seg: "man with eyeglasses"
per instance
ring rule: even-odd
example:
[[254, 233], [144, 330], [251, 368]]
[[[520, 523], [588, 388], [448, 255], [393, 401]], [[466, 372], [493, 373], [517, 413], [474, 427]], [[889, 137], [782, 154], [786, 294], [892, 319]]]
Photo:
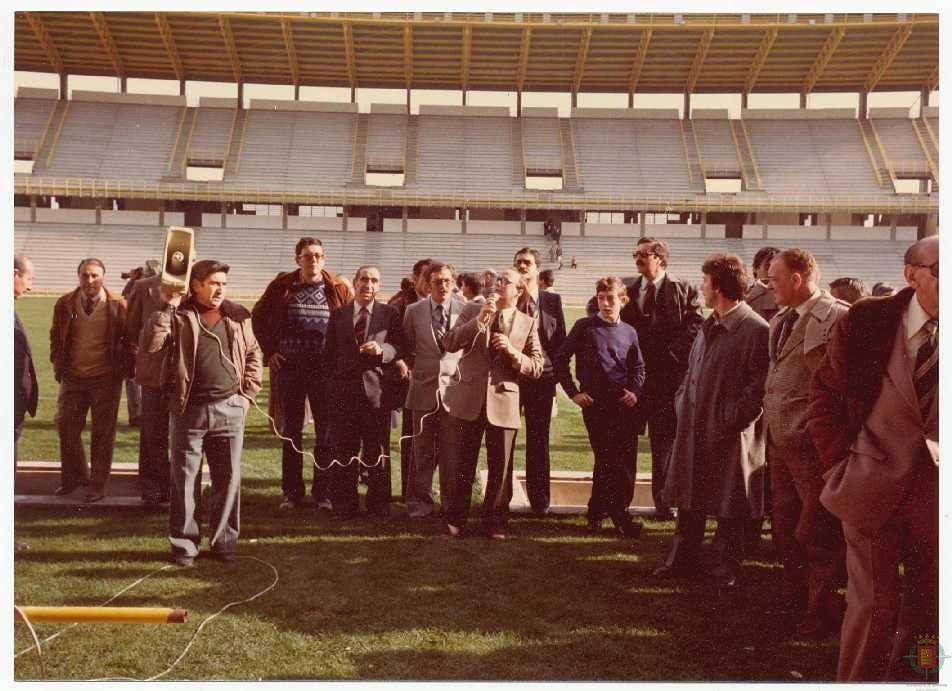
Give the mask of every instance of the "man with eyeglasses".
[[847, 607], [841, 632], [837, 680], [842, 681], [925, 681], [923, 675], [912, 665], [920, 642], [927, 638], [934, 642], [938, 631], [938, 600], [939, 264], [939, 237], [931, 235], [910, 246], [904, 257], [904, 276], [909, 286], [891, 297], [861, 299], [835, 324], [824, 361], [812, 378], [807, 427], [819, 453], [819, 469], [827, 480], [819, 501], [843, 522], [848, 576]]
[[[315, 457], [323, 468], [330, 462], [327, 443], [326, 378], [323, 355], [330, 314], [353, 299], [353, 293], [347, 285], [325, 269], [326, 255], [321, 241], [312, 237], [302, 237], [294, 247], [297, 270], [281, 273], [270, 283], [252, 311], [253, 329], [271, 373], [271, 381], [276, 384], [283, 415], [282, 435], [294, 442], [283, 441], [282, 458], [282, 501], [278, 510], [287, 511], [300, 505], [304, 499], [303, 454], [294, 449], [301, 449], [305, 399], [309, 401], [315, 423]], [[314, 467], [311, 494], [319, 508], [329, 508], [329, 473]]]
[[665, 482], [668, 458], [677, 427], [674, 397], [687, 369], [690, 350], [703, 321], [703, 314], [699, 294], [693, 286], [667, 271], [669, 249], [664, 241], [647, 236], [640, 238], [632, 255], [640, 276], [627, 288], [628, 302], [621, 312], [621, 319], [636, 329], [646, 368], [646, 381], [636, 409], [635, 434], [649, 433], [652, 461], [652, 494], [656, 509], [655, 518], [666, 519], [671, 517], [670, 507], [664, 504], [661, 495]]

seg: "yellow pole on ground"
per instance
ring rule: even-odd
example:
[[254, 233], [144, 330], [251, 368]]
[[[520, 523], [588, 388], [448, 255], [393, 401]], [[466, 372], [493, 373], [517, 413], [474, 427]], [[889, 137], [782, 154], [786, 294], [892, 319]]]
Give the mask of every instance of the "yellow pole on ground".
[[24, 616], [31, 624], [44, 623], [113, 623], [148, 624], [187, 623], [188, 610], [156, 607], [66, 607], [22, 606], [15, 610], [15, 621], [20, 622]]

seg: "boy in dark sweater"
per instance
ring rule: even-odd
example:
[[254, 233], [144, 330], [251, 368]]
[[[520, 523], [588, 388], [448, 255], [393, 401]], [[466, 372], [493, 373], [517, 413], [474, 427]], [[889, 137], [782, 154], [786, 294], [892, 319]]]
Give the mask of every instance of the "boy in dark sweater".
[[[620, 320], [620, 312], [628, 300], [626, 288], [619, 277], [609, 276], [597, 280], [596, 287], [598, 314], [578, 320], [565, 340], [555, 359], [556, 375], [564, 390], [581, 409], [594, 455], [592, 492], [588, 507], [588, 527], [591, 532], [600, 532], [602, 519], [608, 515], [621, 536], [635, 538], [641, 533], [641, 524], [633, 522], [627, 511], [634, 493], [637, 448], [634, 421], [634, 411], [645, 380], [645, 368], [635, 329]], [[576, 371], [581, 387], [577, 386], [568, 366], [573, 355], [576, 359]]]

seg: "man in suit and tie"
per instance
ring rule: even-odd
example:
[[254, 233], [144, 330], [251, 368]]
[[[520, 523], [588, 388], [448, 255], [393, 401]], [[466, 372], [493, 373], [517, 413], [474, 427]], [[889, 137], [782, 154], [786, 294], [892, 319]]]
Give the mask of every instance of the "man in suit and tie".
[[445, 508], [447, 482], [439, 441], [440, 418], [445, 414], [442, 401], [443, 392], [455, 374], [461, 352], [446, 353], [443, 342], [446, 334], [456, 323], [466, 303], [452, 294], [454, 276], [451, 266], [434, 260], [425, 273], [430, 290], [429, 297], [407, 306], [403, 321], [405, 359], [411, 370], [409, 390], [406, 397], [405, 408], [412, 412], [413, 462], [408, 464], [407, 493], [407, 513], [412, 518], [426, 517], [434, 512], [434, 505], [432, 488], [434, 471], [439, 465], [441, 491]]
[[649, 433], [652, 459], [652, 492], [657, 518], [670, 519], [670, 509], [661, 498], [670, 452], [677, 426], [674, 397], [687, 369], [690, 350], [703, 321], [703, 314], [699, 294], [693, 286], [667, 271], [669, 251], [665, 241], [646, 236], [640, 238], [632, 255], [640, 275], [627, 289], [628, 302], [621, 314], [621, 320], [635, 328], [645, 362], [646, 380], [636, 411], [635, 429], [637, 434]]
[[[25, 328], [18, 314], [14, 314], [14, 421], [15, 461], [17, 456], [18, 441], [21, 436], [26, 414], [35, 417], [38, 403], [38, 384], [31, 349]], [[14, 299], [16, 300], [32, 290], [34, 270], [32, 261], [23, 253], [16, 253], [14, 257]]]
[[823, 359], [831, 331], [849, 307], [819, 288], [820, 271], [813, 256], [805, 250], [795, 248], [778, 252], [769, 264], [768, 282], [777, 304], [785, 308], [770, 321], [769, 364], [764, 402], [764, 419], [767, 460], [773, 499], [772, 528], [773, 540], [782, 560], [784, 571], [779, 611], [799, 617], [798, 634], [815, 636], [834, 629], [839, 625], [841, 607], [835, 592], [837, 576], [842, 566], [843, 543], [840, 522], [820, 505], [819, 498], [824, 483], [819, 467], [817, 453], [806, 429], [810, 378]]
[[446, 388], [443, 399], [447, 414], [441, 420], [441, 435], [449, 481], [449, 509], [444, 511], [447, 534], [453, 537], [460, 535], [467, 518], [476, 466], [484, 432], [486, 436], [488, 474], [482, 513], [482, 526], [486, 537], [505, 540], [508, 523], [508, 508], [512, 494], [512, 461], [517, 432], [520, 426], [519, 403], [519, 375], [535, 380], [541, 376], [544, 360], [534, 320], [517, 310], [517, 301], [525, 286], [522, 275], [511, 267], [497, 275], [495, 293], [483, 305], [467, 303], [455, 326], [446, 334], [445, 345], [448, 352], [464, 351], [459, 366], [459, 379]]
[[827, 479], [819, 501], [843, 523], [848, 578], [847, 607], [841, 634], [837, 680], [846, 681], [925, 680], [913, 664], [918, 642], [938, 634], [938, 387], [939, 243], [937, 235], [917, 241], [904, 255], [904, 275], [909, 286], [892, 297], [860, 299], [835, 326], [824, 361], [812, 379], [807, 427], [819, 453], [819, 463]]
[[526, 287], [518, 303], [518, 309], [535, 320], [544, 359], [543, 374], [538, 379], [520, 378], [520, 406], [524, 412], [526, 423], [526, 470], [527, 492], [532, 512], [538, 516], [548, 512], [550, 495], [550, 464], [549, 443], [552, 406], [556, 391], [556, 381], [553, 363], [554, 356], [559, 350], [566, 337], [565, 319], [560, 294], [540, 290], [538, 278], [541, 261], [539, 251], [525, 246], [514, 255], [513, 266], [522, 274]]
[[[380, 272], [374, 265], [359, 267], [354, 278], [355, 299], [334, 312], [330, 319], [325, 347], [326, 362], [334, 385], [329, 390], [331, 448], [338, 463], [331, 470], [331, 499], [334, 515], [341, 520], [355, 516], [358, 510], [357, 482], [362, 468], [366, 473], [368, 490], [366, 500], [367, 512], [377, 515], [388, 515], [391, 497], [389, 443], [389, 423], [396, 366], [402, 347], [402, 329], [398, 310], [375, 300], [380, 286]], [[359, 456], [361, 463], [351, 460]]]

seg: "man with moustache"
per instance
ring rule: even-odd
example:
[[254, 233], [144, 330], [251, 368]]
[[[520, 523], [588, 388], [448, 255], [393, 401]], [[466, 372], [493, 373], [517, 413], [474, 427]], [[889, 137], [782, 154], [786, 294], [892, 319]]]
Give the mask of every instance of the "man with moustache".
[[203, 455], [207, 460], [211, 481], [211, 495], [206, 509], [211, 557], [225, 562], [234, 560], [240, 528], [240, 474], [245, 415], [262, 382], [262, 354], [253, 332], [250, 314], [244, 307], [225, 299], [229, 265], [207, 258], [192, 265], [188, 299], [163, 286], [162, 293], [165, 307], [150, 316], [143, 339], [147, 352], [165, 354], [168, 359], [164, 383], [170, 410], [171, 449], [169, 531], [172, 563], [185, 567], [193, 565], [201, 544], [199, 509]]
[[381, 517], [389, 514], [391, 500], [389, 422], [393, 402], [394, 364], [400, 357], [403, 345], [401, 320], [396, 309], [376, 300], [380, 285], [380, 272], [376, 266], [366, 265], [358, 268], [354, 277], [355, 299], [332, 314], [328, 328], [325, 352], [327, 369], [332, 374], [334, 384], [328, 392], [331, 415], [331, 437], [336, 463], [330, 470], [332, 481], [331, 499], [334, 516], [339, 519], [353, 518], [358, 512], [357, 484], [361, 474], [365, 474], [367, 485], [366, 507], [368, 512]]
[[[323, 355], [326, 334], [331, 313], [351, 300], [353, 293], [345, 283], [325, 269], [326, 253], [319, 239], [303, 236], [294, 247], [297, 270], [279, 274], [270, 284], [252, 310], [252, 323], [273, 380], [277, 382], [283, 416], [282, 435], [292, 440], [282, 442], [282, 500], [278, 511], [289, 511], [300, 505], [304, 497], [303, 454], [294, 448], [301, 449], [305, 406], [305, 400], [309, 401], [315, 424], [314, 456], [323, 468], [329, 462], [327, 442], [326, 373]], [[312, 476], [312, 495], [319, 508], [329, 508], [329, 476], [315, 467]]]
[[[62, 471], [61, 486], [53, 493], [58, 496], [70, 495], [81, 485], [87, 485], [84, 503], [100, 502], [105, 496], [113, 457], [117, 417], [123, 379], [131, 370], [132, 357], [125, 338], [126, 303], [124, 299], [105, 288], [105, 266], [99, 258], [89, 258], [81, 261], [77, 269], [79, 288], [59, 298], [54, 306], [50, 338], [50, 356], [56, 381], [61, 383], [55, 420], [59, 434]], [[85, 426], [87, 412], [91, 412], [91, 473], [87, 463], [81, 435]]]
[[445, 510], [447, 497], [446, 463], [439, 442], [440, 419], [445, 413], [442, 399], [443, 393], [455, 374], [461, 352], [446, 352], [444, 345], [445, 335], [456, 323], [466, 303], [452, 294], [453, 272], [451, 266], [434, 260], [429, 265], [425, 274], [430, 287], [428, 298], [416, 302], [408, 307], [403, 319], [404, 357], [410, 368], [410, 383], [405, 402], [405, 409], [412, 412], [413, 462], [409, 467], [406, 495], [407, 511], [410, 518], [422, 518], [435, 512], [432, 488], [434, 471], [439, 466], [441, 499]]
[[842, 608], [835, 592], [843, 555], [842, 531], [838, 521], [818, 502], [824, 483], [817, 452], [807, 432], [807, 411], [810, 379], [825, 355], [830, 332], [849, 307], [819, 288], [820, 271], [813, 256], [807, 251], [796, 248], [778, 252], [769, 264], [768, 283], [777, 303], [782, 309], [770, 322], [770, 361], [764, 401], [764, 421], [769, 480], [773, 497], [772, 535], [783, 564], [783, 580], [779, 611], [798, 616], [797, 632], [802, 635], [815, 636], [836, 628]]
[[533, 319], [517, 310], [517, 300], [525, 285], [521, 274], [511, 267], [497, 275], [495, 296], [482, 305], [467, 303], [454, 328], [447, 332], [444, 342], [447, 352], [463, 351], [458, 370], [459, 378], [446, 388], [443, 398], [447, 415], [441, 419], [441, 442], [446, 455], [449, 507], [444, 513], [446, 532], [449, 537], [459, 537], [466, 523], [479, 452], [485, 432], [488, 472], [482, 515], [482, 528], [486, 537], [499, 540], [507, 538], [508, 508], [512, 494], [512, 461], [517, 432], [520, 425], [518, 376], [536, 379], [542, 374], [544, 359]]
[[535, 320], [544, 359], [542, 375], [537, 379], [520, 377], [520, 406], [525, 415], [526, 435], [526, 454], [525, 461], [527, 492], [532, 514], [543, 515], [548, 512], [550, 497], [550, 465], [549, 442], [553, 400], [556, 392], [556, 379], [552, 360], [566, 338], [566, 329], [561, 297], [556, 293], [541, 291], [538, 281], [541, 257], [538, 251], [526, 246], [514, 254], [513, 266], [522, 275], [526, 287], [518, 302], [518, 309]]
[[904, 258], [904, 275], [909, 287], [890, 297], [861, 299], [836, 323], [825, 358], [812, 379], [807, 427], [819, 453], [819, 466], [826, 480], [819, 502], [843, 523], [848, 578], [847, 607], [841, 632], [837, 680], [854, 682], [927, 680], [913, 665], [919, 644], [935, 646], [938, 629], [938, 507], [939, 359], [938, 336], [939, 298], [939, 238], [931, 235], [909, 246]]
[[703, 321], [703, 316], [699, 295], [694, 287], [668, 271], [669, 250], [665, 241], [646, 236], [640, 238], [632, 255], [640, 276], [627, 288], [628, 301], [621, 313], [621, 320], [635, 328], [645, 364], [646, 381], [635, 411], [635, 434], [642, 435], [648, 431], [651, 451], [652, 495], [656, 509], [655, 518], [670, 519], [671, 511], [662, 498], [668, 461], [677, 423], [674, 398], [688, 365], [688, 354]]

